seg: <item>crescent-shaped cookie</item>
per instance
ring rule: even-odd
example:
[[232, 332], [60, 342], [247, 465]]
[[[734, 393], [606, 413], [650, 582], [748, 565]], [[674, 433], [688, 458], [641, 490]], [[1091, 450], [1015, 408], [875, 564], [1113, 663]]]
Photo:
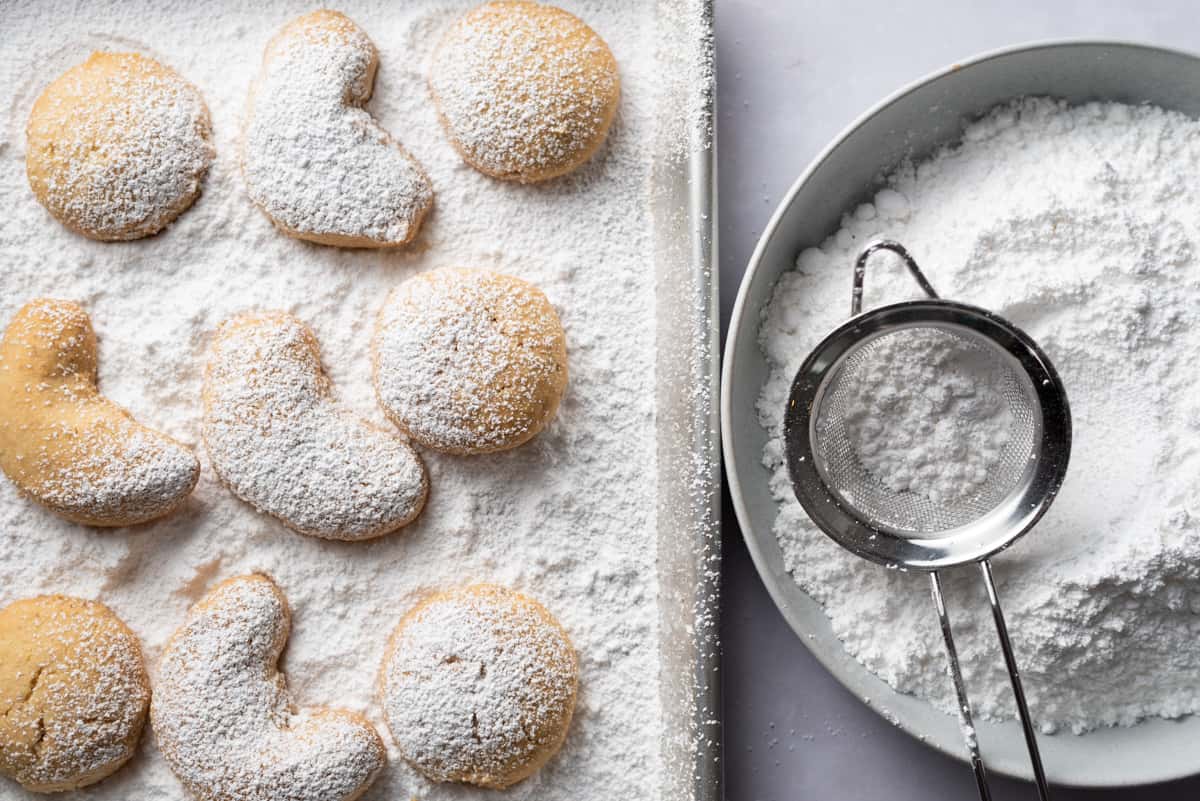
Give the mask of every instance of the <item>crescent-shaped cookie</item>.
[[0, 467], [24, 494], [70, 521], [97, 526], [124, 526], [144, 522], [169, 513], [183, 503], [198, 481], [200, 466], [194, 454], [180, 442], [138, 423], [127, 411], [100, 394], [97, 383], [97, 339], [87, 315], [79, 305], [64, 300], [38, 299], [25, 305], [9, 325], [0, 344]]
[[242, 151], [242, 168], [250, 197], [282, 231], [292, 236], [323, 244], [350, 247], [392, 247], [411, 242], [433, 203], [433, 189], [423, 168], [362, 108], [371, 96], [378, 59], [376, 48], [364, 32], [347, 17], [335, 11], [320, 10], [295, 19], [270, 41], [248, 102]]
[[163, 757], [189, 793], [201, 801], [352, 801], [365, 792], [386, 764], [386, 750], [376, 731], [359, 713], [324, 707], [297, 708], [276, 665], [290, 632], [290, 612], [284, 595], [269, 577], [255, 573], [222, 581], [192, 608], [185, 623], [174, 633], [163, 654], [151, 706], [151, 720]]
[[322, 369], [318, 343], [312, 331], [300, 320], [283, 312], [246, 313], [222, 323], [211, 344], [203, 389], [203, 437], [215, 473], [237, 496], [299, 532], [328, 539], [363, 540], [391, 532], [413, 521], [423, 509], [429, 484], [424, 466], [414, 449], [395, 434], [355, 416], [336, 402], [330, 380]]

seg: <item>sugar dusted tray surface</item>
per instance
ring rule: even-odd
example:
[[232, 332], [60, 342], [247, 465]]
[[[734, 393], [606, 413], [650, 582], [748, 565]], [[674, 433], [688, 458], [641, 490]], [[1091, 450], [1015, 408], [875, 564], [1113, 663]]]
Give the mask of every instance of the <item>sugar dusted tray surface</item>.
[[[282, 663], [299, 702], [363, 709], [384, 732], [372, 686], [388, 632], [424, 590], [477, 579], [509, 584], [542, 600], [568, 628], [581, 655], [582, 681], [576, 719], [562, 753], [538, 775], [505, 794], [520, 799], [655, 798], [661, 787], [655, 552], [655, 294], [649, 187], [656, 112], [656, 17], [653, 5], [603, 0], [562, 3], [606, 38], [621, 68], [623, 97], [610, 139], [596, 158], [573, 177], [534, 188], [496, 182], [465, 167], [443, 137], [425, 87], [425, 64], [440, 30], [467, 4], [354, 0], [337, 6], [368, 32], [381, 53], [371, 112], [429, 170], [436, 193], [436, 208], [414, 246], [394, 252], [347, 251], [304, 244], [279, 234], [248, 199], [237, 170], [237, 142], [245, 97], [268, 39], [283, 23], [314, 6], [276, 0], [240, 4], [103, 0], [80, 7], [61, 1], [8, 7], [0, 48], [0, 96], [6, 116], [0, 144], [0, 319], [5, 325], [24, 301], [42, 295], [83, 302], [100, 335], [100, 388], [139, 419], [194, 446], [205, 465], [200, 485], [182, 512], [162, 522], [129, 530], [95, 531], [64, 523], [18, 496], [10, 483], [0, 481], [0, 604], [25, 595], [56, 592], [98, 599], [110, 605], [141, 637], [152, 675], [166, 639], [207, 587], [228, 576], [261, 569], [276, 577], [294, 609], [294, 630]], [[572, 380], [556, 422], [530, 445], [506, 454], [464, 460], [425, 453], [433, 489], [423, 518], [401, 533], [368, 543], [331, 543], [295, 534], [242, 504], [217, 483], [199, 440], [201, 370], [210, 335], [220, 320], [245, 309], [284, 308], [309, 322], [321, 342], [324, 363], [347, 406], [385, 426], [371, 391], [368, 351], [375, 315], [388, 289], [422, 270], [451, 265], [495, 269], [528, 279], [542, 287], [563, 317]], [[136, 50], [154, 56], [200, 87], [212, 114], [218, 156], [196, 205], [158, 237], [119, 245], [92, 242], [67, 232], [35, 202], [24, 176], [24, 127], [31, 104], [48, 81], [95, 49]], [[138, 756], [115, 776], [86, 791], [88, 799], [180, 799], [185, 795], [158, 754], [148, 729]], [[424, 782], [391, 749], [389, 767], [366, 799], [475, 797], [483, 791]], [[4, 797], [22, 797], [14, 784], [3, 782]]]

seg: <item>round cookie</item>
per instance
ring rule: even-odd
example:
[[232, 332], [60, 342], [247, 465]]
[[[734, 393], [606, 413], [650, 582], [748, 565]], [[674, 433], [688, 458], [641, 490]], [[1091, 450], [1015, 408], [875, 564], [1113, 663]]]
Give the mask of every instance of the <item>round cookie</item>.
[[458, 588], [428, 596], [404, 616], [389, 639], [377, 684], [390, 733], [405, 759], [431, 780], [461, 782], [502, 790], [539, 770], [562, 747], [574, 709], [578, 685], [578, 658], [565, 631], [544, 607], [526, 596], [500, 586], [482, 584]]
[[213, 340], [204, 379], [202, 433], [214, 471], [234, 494], [300, 533], [335, 540], [362, 540], [386, 534], [408, 524], [421, 513], [428, 491], [427, 472], [416, 451], [394, 433], [355, 416], [336, 402], [330, 380], [322, 368], [317, 339], [301, 320], [282, 312], [244, 313], [222, 323]]
[[511, 449], [531, 439], [552, 420], [568, 382], [565, 337], [557, 312], [539, 289], [521, 279], [487, 271], [444, 268], [417, 275], [392, 290], [379, 315], [372, 344], [373, 376], [377, 396], [388, 418], [420, 444], [435, 450], [458, 454], [476, 454]]
[[26, 170], [29, 183], [39, 202], [65, 226], [89, 238], [108, 241], [132, 240], [157, 233], [191, 205], [200, 192], [201, 183], [214, 157], [209, 112], [198, 90], [168, 67], [137, 53], [95, 52], [83, 63], [72, 68], [50, 84], [34, 104], [27, 126]]
[[242, 149], [242, 168], [249, 195], [280, 230], [291, 236], [327, 245], [376, 248], [401, 246], [413, 240], [433, 202], [433, 188], [421, 165], [396, 142], [363, 107], [371, 96], [378, 62], [376, 46], [356, 24], [339, 12], [321, 9], [293, 20], [270, 41], [248, 102]]
[[231, 578], [215, 586], [189, 612], [186, 622], [173, 634], [163, 653], [151, 708], [152, 724], [164, 759], [191, 795], [202, 801], [354, 801], [366, 791], [387, 763], [385, 747], [374, 728], [358, 713], [326, 707], [297, 708], [277, 664], [290, 632], [290, 612], [284, 595], [267, 575], [253, 574]]
[[0, 468], [24, 494], [68, 520], [87, 525], [111, 527], [137, 524], [168, 514], [183, 503], [197, 483], [201, 466], [192, 451], [176, 440], [138, 423], [126, 410], [101, 395], [97, 385], [97, 339], [87, 314], [74, 302], [40, 298], [25, 305], [10, 323], [0, 343]]
[[112, 774], [134, 754], [148, 712], [150, 687], [137, 638], [104, 604], [55, 595], [17, 601], [0, 610], [0, 773], [15, 780], [28, 790], [43, 792], [71, 790], [96, 782]]
[[496, 0], [473, 9], [451, 25], [435, 50], [429, 73], [429, 85], [447, 135], [464, 160], [479, 171], [497, 178], [529, 183], [561, 176], [587, 161], [603, 143], [616, 112], [621, 88], [617, 65], [606, 43], [582, 21], [562, 9], [523, 0]]

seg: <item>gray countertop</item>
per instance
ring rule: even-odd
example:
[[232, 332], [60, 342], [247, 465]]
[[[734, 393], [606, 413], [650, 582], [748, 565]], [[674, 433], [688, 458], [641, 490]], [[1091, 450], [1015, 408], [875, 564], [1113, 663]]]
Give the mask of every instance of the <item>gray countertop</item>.
[[[1115, 37], [1200, 51], [1200, 26], [1194, 2], [1043, 0], [886, 2], [882, 0], [715, 0], [719, 91], [719, 179], [722, 324], [725, 328], [741, 277], [760, 232], [785, 191], [819, 150], [862, 111], [893, 90], [942, 66], [984, 50], [1034, 40], [1065, 37]], [[884, 722], [830, 677], [786, 626], [757, 577], [726, 498], [724, 517], [723, 677], [726, 797], [732, 801], [898, 801], [976, 797], [969, 768], [937, 753]], [[1159, 801], [1200, 797], [1199, 779], [1131, 791], [1058, 790], [1053, 798], [1068, 801], [1131, 798]], [[992, 785], [997, 801], [1035, 798], [1032, 786], [997, 778]]]

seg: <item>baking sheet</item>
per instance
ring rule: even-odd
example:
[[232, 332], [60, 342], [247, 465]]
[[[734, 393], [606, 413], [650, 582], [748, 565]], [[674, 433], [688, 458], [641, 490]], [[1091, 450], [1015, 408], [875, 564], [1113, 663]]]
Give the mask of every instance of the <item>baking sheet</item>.
[[677, 3], [665, 0], [658, 4], [663, 30], [676, 29], [683, 40], [665, 43], [661, 56], [670, 94], [676, 95], [665, 104], [680, 114], [660, 121], [659, 144], [660, 158], [652, 176], [657, 274], [657, 312], [658, 536], [661, 654], [660, 700], [663, 711], [664, 798], [715, 801], [721, 797], [719, 652], [718, 647], [720, 555], [719, 317], [716, 266], [716, 155], [711, 0], [692, 2], [681, 17]]
[[[657, 550], [660, 584], [658, 596], [661, 643], [660, 701], [662, 708], [663, 799], [713, 801], [720, 797], [720, 745], [717, 629], [718, 625], [720, 461], [717, 403], [718, 322], [715, 265], [715, 144], [713, 132], [715, 83], [712, 66], [712, 6], [710, 0], [656, 0], [663, 81], [663, 107], [668, 110], [658, 130], [656, 165], [651, 179], [656, 281], [656, 350]], [[124, 42], [98, 34], [94, 46], [122, 46]]]

